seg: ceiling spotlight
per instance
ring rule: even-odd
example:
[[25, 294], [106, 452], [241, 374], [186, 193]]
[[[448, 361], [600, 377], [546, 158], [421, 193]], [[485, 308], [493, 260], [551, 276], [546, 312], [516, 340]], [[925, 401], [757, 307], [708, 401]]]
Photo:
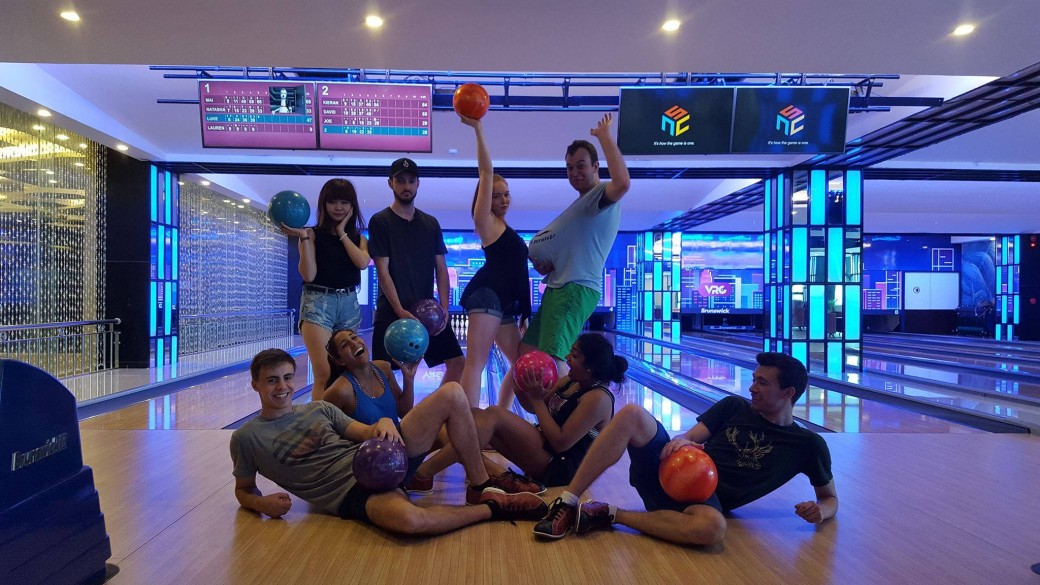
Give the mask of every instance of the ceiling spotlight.
[[86, 149], [88, 145], [85, 143], [80, 143], [79, 146], [82, 149]]
[[59, 134], [55, 136], [56, 139], [64, 141], [67, 140], [69, 140], [69, 136], [68, 136], [64, 134]]
[[178, 181], [178, 185], [182, 186], [186, 184], [185, 183], [184, 181]]
[[37, 124], [32, 126], [33, 129], [36, 130], [40, 131], [45, 130], [45, 126]]
[[681, 22], [676, 19], [670, 19], [665, 21], [661, 28], [667, 32], [675, 32], [680, 28]]
[[382, 27], [384, 23], [384, 19], [379, 16], [375, 15], [370, 15], [366, 17], [365, 22], [366, 25], [371, 28], [378, 28]]
[[74, 166], [80, 167], [84, 167], [85, 165], [85, 164], [81, 162], [78, 162], [74, 163]]
[[124, 144], [117, 144], [116, 147], [117, 150], [122, 151], [124, 152], [129, 150], [128, 146]]
[[77, 12], [73, 10], [68, 10], [60, 12], [60, 17], [68, 21], [75, 22], [79, 22], [81, 19]]
[[975, 26], [972, 24], [963, 24], [956, 27], [953, 32], [953, 35], [958, 36], [965, 36], [970, 34], [975, 31]]
[[52, 179], [51, 178], [48, 182], [52, 184], [55, 184], [59, 181]]
[[53, 114], [49, 111], [45, 109], [41, 108], [37, 110], [37, 115], [41, 117], [49, 117]]
[[210, 186], [211, 184], [211, 182], [207, 180], [201, 180], [200, 183], [201, 185], [206, 186]]
[[246, 206], [240, 204], [236, 206], [240, 209], [244, 209], [245, 207]]
[[244, 203], [249, 203], [252, 201], [248, 198], [243, 198], [242, 201]]

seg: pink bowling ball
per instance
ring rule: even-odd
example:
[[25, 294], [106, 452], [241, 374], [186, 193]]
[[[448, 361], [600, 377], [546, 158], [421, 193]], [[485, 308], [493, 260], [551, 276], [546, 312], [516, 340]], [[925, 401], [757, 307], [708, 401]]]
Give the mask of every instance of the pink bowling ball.
[[540, 372], [543, 382], [549, 382], [545, 386], [551, 387], [555, 385], [558, 379], [558, 372], [555, 360], [549, 355], [541, 351], [534, 350], [519, 357], [514, 365], [513, 377], [517, 387], [526, 392], [532, 390], [524, 385], [523, 379], [528, 371], [533, 372], [536, 379]]

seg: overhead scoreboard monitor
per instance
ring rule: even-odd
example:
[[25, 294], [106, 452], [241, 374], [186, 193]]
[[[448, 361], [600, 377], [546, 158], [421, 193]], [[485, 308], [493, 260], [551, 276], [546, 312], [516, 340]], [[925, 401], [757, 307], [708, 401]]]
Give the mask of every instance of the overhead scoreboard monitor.
[[204, 147], [223, 148], [295, 149], [317, 149], [317, 143], [314, 110], [314, 84], [309, 82], [230, 80], [201, 80], [199, 84], [200, 110], [202, 121], [202, 142]]
[[431, 123], [432, 99], [432, 86], [415, 84], [341, 83], [317, 83], [318, 132], [320, 149], [336, 150], [391, 151], [406, 152], [432, 152]]

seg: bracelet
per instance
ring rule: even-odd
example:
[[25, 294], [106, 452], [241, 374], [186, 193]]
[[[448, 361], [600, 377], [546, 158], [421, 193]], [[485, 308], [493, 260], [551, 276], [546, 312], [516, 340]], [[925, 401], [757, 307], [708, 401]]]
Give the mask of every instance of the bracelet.
[[306, 241], [310, 239], [310, 237], [308, 236], [304, 237], [299, 237], [300, 241]]
[[339, 239], [339, 241], [341, 241], [349, 235], [348, 233], [344, 233]]

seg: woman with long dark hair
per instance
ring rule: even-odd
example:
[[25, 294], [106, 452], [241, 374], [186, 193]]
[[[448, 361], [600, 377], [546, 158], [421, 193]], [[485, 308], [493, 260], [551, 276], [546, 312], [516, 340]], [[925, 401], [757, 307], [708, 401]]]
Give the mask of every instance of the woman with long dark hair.
[[367, 242], [362, 233], [366, 226], [358, 205], [358, 195], [353, 185], [348, 179], [336, 178], [327, 181], [320, 191], [317, 207], [317, 225], [312, 228], [290, 228], [282, 224], [281, 229], [286, 235], [299, 238], [298, 246], [300, 259], [298, 268], [303, 280], [300, 314], [300, 331], [309, 354], [314, 376], [312, 400], [321, 400], [329, 374], [329, 369], [325, 348], [333, 330], [358, 327], [361, 317], [357, 294], [359, 290], [361, 272], [370, 262]]

